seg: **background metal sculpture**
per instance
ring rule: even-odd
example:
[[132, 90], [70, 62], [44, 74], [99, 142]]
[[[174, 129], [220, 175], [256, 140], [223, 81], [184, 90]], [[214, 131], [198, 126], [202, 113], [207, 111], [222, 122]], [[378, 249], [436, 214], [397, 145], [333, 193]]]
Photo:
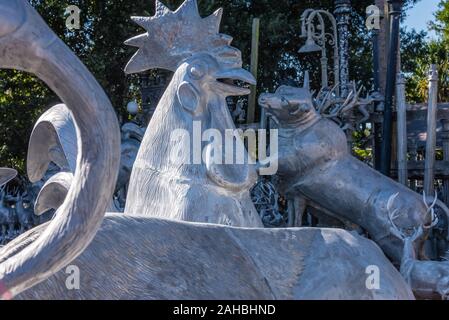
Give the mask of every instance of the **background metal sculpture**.
[[[342, 230], [312, 228], [290, 229], [258, 229], [236, 228], [211, 224], [199, 224], [157, 219], [144, 216], [130, 216], [113, 213], [108, 213], [92, 244], [72, 263], [78, 267], [82, 275], [79, 290], [68, 290], [65, 286], [67, 275], [63, 270], [43, 283], [19, 295], [19, 299], [242, 299], [413, 299], [413, 294], [399, 273], [389, 262], [378, 247], [369, 240]], [[379, 290], [371, 290], [366, 287], [366, 270], [369, 265], [377, 265], [382, 276]], [[38, 236], [44, 227], [39, 227], [12, 242], [18, 245], [23, 239]]]

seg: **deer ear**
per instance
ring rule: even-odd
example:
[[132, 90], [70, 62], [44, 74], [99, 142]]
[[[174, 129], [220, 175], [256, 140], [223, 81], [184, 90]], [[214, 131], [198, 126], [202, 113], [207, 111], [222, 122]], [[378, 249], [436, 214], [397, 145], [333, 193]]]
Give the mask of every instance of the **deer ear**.
[[295, 115], [300, 112], [300, 104], [298, 102], [294, 102], [290, 101], [287, 98], [288, 106], [287, 104], [287, 109], [290, 115]]
[[199, 94], [195, 88], [189, 83], [185, 81], [178, 86], [177, 93], [177, 97], [182, 107], [191, 113], [194, 113], [198, 106], [199, 102]]
[[308, 104], [302, 103], [295, 103], [291, 105], [291, 108], [289, 105], [289, 114], [293, 116], [302, 113], [306, 113], [310, 111], [311, 109], [311, 108]]
[[308, 69], [307, 71], [305, 71], [304, 77], [304, 81], [303, 88], [307, 90], [310, 90], [310, 77]]

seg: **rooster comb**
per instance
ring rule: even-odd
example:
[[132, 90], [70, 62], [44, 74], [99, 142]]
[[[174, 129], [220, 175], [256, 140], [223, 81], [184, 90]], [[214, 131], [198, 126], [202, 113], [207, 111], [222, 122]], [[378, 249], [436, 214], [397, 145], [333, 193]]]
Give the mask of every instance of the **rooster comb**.
[[156, 0], [154, 17], [132, 17], [133, 21], [144, 28], [147, 32], [127, 40], [125, 44], [131, 46], [138, 47], [138, 50], [125, 67], [125, 73], [135, 73], [157, 68], [175, 71], [178, 65], [184, 60], [198, 53], [207, 53], [216, 58], [217, 62], [241, 67], [241, 54], [239, 50], [230, 46], [233, 37], [219, 33], [222, 11], [221, 7], [208, 17], [202, 18], [199, 14], [196, 0], [185, 0], [176, 11], [172, 11], [159, 1]]

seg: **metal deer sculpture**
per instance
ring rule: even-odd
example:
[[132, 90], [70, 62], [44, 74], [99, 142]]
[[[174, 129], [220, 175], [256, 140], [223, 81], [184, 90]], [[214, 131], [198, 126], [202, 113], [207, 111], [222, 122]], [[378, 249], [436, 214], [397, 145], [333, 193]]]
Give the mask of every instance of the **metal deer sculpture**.
[[[314, 107], [307, 82], [303, 88], [284, 86], [279, 87], [274, 94], [264, 94], [259, 97], [259, 102], [279, 125], [279, 152], [276, 156], [278, 160], [279, 189], [284, 194], [292, 196], [300, 196], [319, 205], [338, 217], [363, 227], [373, 239], [393, 261], [399, 264], [403, 253], [403, 240], [395, 231], [397, 226], [404, 230], [413, 230], [419, 226], [429, 226], [432, 222], [425, 202], [420, 195], [376, 171], [355, 158], [349, 153], [344, 132], [334, 122], [320, 116]], [[392, 208], [401, 213], [396, 222], [392, 224], [390, 215]], [[416, 244], [418, 248], [422, 247], [424, 236]], [[449, 274], [449, 267], [445, 272]]]
[[[14, 240], [0, 250], [0, 289], [2, 298], [89, 298], [164, 298], [168, 299], [217, 298], [271, 298], [410, 299], [414, 298], [409, 287], [375, 244], [368, 240], [342, 230], [322, 229], [254, 229], [156, 219], [145, 215], [134, 216], [112, 213], [104, 214], [114, 189], [119, 163], [119, 129], [109, 101], [88, 71], [70, 51], [51, 31], [26, 0], [6, 1], [0, 3], [0, 67], [20, 69], [34, 73], [47, 82], [73, 112], [80, 143], [76, 171], [69, 193], [51, 221], [30, 230]], [[67, 290], [65, 270], [57, 271], [71, 262], [81, 270], [80, 290]], [[373, 290], [366, 285], [366, 270], [369, 265], [377, 265], [382, 275], [379, 289]], [[157, 3], [159, 15], [173, 14]], [[197, 4], [193, 1], [187, 1], [182, 8], [186, 10]], [[180, 22], [180, 28], [189, 26]]]
[[400, 272], [413, 289], [416, 295], [421, 298], [428, 299], [436, 299], [440, 298], [445, 299], [449, 298], [449, 261], [420, 261], [417, 252], [415, 243], [424, 236], [426, 229], [430, 229], [437, 225], [438, 219], [434, 212], [434, 207], [437, 202], [436, 196], [431, 206], [427, 205], [425, 194], [423, 196], [428, 212], [432, 218], [432, 223], [428, 226], [422, 225], [417, 227], [411, 232], [402, 229], [396, 225], [396, 219], [401, 216], [401, 212], [397, 209], [393, 209], [394, 200], [399, 194], [394, 194], [387, 205], [389, 212], [389, 218], [393, 227], [393, 232], [404, 241], [403, 254], [400, 267]]

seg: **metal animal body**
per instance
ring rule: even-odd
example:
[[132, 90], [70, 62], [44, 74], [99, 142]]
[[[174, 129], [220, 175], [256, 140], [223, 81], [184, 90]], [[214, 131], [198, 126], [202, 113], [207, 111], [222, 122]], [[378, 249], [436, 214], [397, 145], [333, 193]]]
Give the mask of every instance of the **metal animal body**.
[[[63, 270], [42, 283], [18, 296], [17, 299], [413, 299], [412, 293], [398, 272], [388, 261], [378, 247], [369, 240], [342, 230], [310, 228], [292, 229], [244, 229], [215, 225], [173, 221], [147, 217], [116, 214], [107, 214], [102, 226], [91, 244], [71, 265], [79, 267], [80, 281], [79, 290], [70, 290], [66, 288], [67, 273]], [[367, 267], [377, 265], [381, 276], [378, 289], [367, 286]], [[45, 227], [38, 227], [13, 241], [12, 245], [23, 244], [23, 239], [36, 237]]]
[[412, 288], [416, 296], [423, 299], [449, 299], [449, 261], [420, 261], [416, 252], [415, 243], [418, 240], [423, 236], [424, 230], [421, 226], [410, 236], [404, 237], [404, 245], [403, 254], [400, 271], [403, 276]]
[[[279, 152], [278, 156], [279, 166], [280, 188], [284, 194], [300, 195], [317, 203], [337, 216], [363, 227], [390, 258], [397, 263], [412, 265], [407, 271], [410, 284], [419, 297], [427, 297], [446, 293], [449, 273], [449, 266], [445, 263], [434, 261], [416, 261], [415, 256], [411, 256], [412, 248], [404, 235], [420, 228], [431, 228], [435, 223], [435, 215], [430, 213], [427, 203], [416, 193], [402, 185], [388, 178], [351, 156], [348, 151], [345, 135], [336, 124], [318, 115], [313, 106], [308, 88], [280, 87], [275, 94], [263, 94], [258, 101], [279, 124]], [[425, 237], [413, 237], [414, 250], [421, 248]], [[393, 220], [392, 212], [396, 213]]]
[[[236, 129], [226, 103], [226, 96], [249, 95], [249, 89], [233, 85], [231, 81], [238, 80], [253, 84], [255, 83], [253, 76], [242, 68], [241, 52], [230, 46], [232, 38], [218, 32], [222, 13], [220, 9], [207, 18], [200, 18], [196, 1], [187, 0], [174, 13], [156, 0], [156, 15], [152, 17], [133, 17], [135, 21], [149, 32], [131, 39], [125, 43], [139, 48], [124, 70], [128, 73], [141, 72], [155, 67], [164, 68], [175, 72], [171, 81], [153, 115], [141, 145], [130, 179], [125, 214], [137, 214], [181, 220], [214, 223], [246, 227], [263, 227], [262, 222], [250, 198], [249, 189], [257, 182], [257, 174], [254, 166], [247, 164], [216, 164], [211, 156], [202, 157], [203, 152], [209, 156], [212, 152], [213, 141], [203, 142], [201, 135], [208, 129], [217, 129], [223, 138], [227, 129]], [[180, 161], [174, 160], [178, 152], [182, 153]], [[236, 137], [236, 144], [242, 144], [240, 137]], [[172, 137], [176, 133], [182, 132], [183, 136]], [[199, 136], [194, 131], [198, 128]], [[194, 155], [199, 153], [199, 159]]]
[[[51, 31], [26, 1], [8, 1], [0, 1], [0, 67], [16, 68], [35, 73], [51, 87], [71, 109], [77, 125], [81, 152], [78, 156], [77, 168], [67, 196], [50, 222], [30, 230], [0, 250], [0, 293], [3, 298], [10, 298], [23, 292], [22, 298], [188, 298], [322, 298], [359, 298], [402, 299], [413, 298], [408, 286], [372, 242], [341, 230], [311, 229], [242, 229], [213, 225], [160, 220], [144, 216], [121, 215], [108, 213], [101, 228], [105, 210], [113, 192], [119, 161], [119, 129], [111, 105], [102, 90], [82, 64]], [[57, 271], [73, 261], [82, 271], [81, 290], [70, 291], [65, 287], [66, 274]], [[375, 263], [382, 274], [380, 290], [369, 290], [366, 285], [366, 266]]]
[[282, 86], [273, 94], [262, 94], [259, 99], [259, 103], [279, 124], [279, 152], [278, 156], [279, 166], [280, 191], [284, 194], [299, 195], [311, 200], [340, 217], [363, 227], [390, 258], [397, 262], [401, 261], [403, 241], [390, 231], [393, 227], [388, 218], [387, 202], [393, 194], [400, 193], [395, 200], [395, 206], [402, 214], [397, 223], [401, 228], [410, 229], [427, 223], [429, 219], [426, 208], [419, 194], [386, 177], [350, 155], [344, 132], [333, 122], [323, 118], [315, 111], [308, 87], [300, 88]]

